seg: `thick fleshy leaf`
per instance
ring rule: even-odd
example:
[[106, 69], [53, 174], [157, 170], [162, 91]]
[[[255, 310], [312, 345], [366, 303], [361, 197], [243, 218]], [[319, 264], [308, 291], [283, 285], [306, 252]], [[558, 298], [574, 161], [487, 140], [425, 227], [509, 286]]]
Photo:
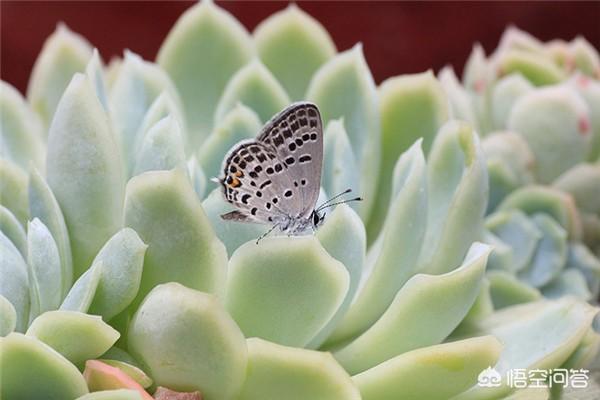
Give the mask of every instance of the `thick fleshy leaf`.
[[570, 295], [578, 298], [582, 300], [587, 301], [591, 299], [592, 295], [587, 285], [586, 280], [582, 272], [574, 268], [570, 268], [563, 271], [546, 285], [541, 289], [545, 297], [555, 299]]
[[500, 398], [503, 400], [551, 400], [550, 393], [550, 389], [543, 387], [532, 387], [534, 386], [523, 389], [517, 390], [507, 396]]
[[281, 85], [267, 68], [258, 60], [254, 60], [233, 75], [225, 88], [216, 108], [214, 120], [217, 124], [221, 122], [230, 111], [239, 103], [246, 105], [255, 111], [263, 123], [266, 122], [290, 103], [290, 99]]
[[545, 53], [544, 44], [538, 39], [531, 34], [512, 25], [506, 28], [502, 35], [496, 52], [501, 53], [510, 50], [521, 50], [530, 53], [544, 55]]
[[456, 121], [450, 121], [441, 128], [433, 144], [428, 161], [428, 219], [426, 232], [419, 260], [421, 272], [436, 274], [443, 273], [460, 264], [471, 245], [483, 233], [483, 216], [486, 210], [488, 194], [488, 176], [482, 149], [477, 135], [467, 123]]
[[125, 225], [133, 228], [148, 247], [145, 255], [141, 286], [133, 306], [135, 307], [157, 284], [174, 281], [179, 282], [191, 288], [211, 293], [221, 293], [225, 279], [227, 256], [223, 244], [218, 240], [184, 171], [177, 169], [170, 171], [152, 171], [132, 178], [128, 183], [125, 204]]
[[[345, 129], [343, 120], [333, 120], [328, 123], [324, 136], [324, 149], [321, 185], [329, 196], [334, 196], [348, 189], [352, 189], [354, 193], [359, 193], [360, 170]], [[352, 208], [356, 209], [359, 203], [353, 202], [349, 204]]]
[[[520, 97], [511, 110], [508, 122], [509, 129], [522, 135], [529, 145], [536, 159], [535, 170], [537, 176], [542, 183], [550, 183], [564, 171], [586, 159], [589, 153], [592, 133], [588, 106], [575, 90], [566, 86], [560, 86], [535, 90]], [[554, 151], [560, 147], [560, 152]]]
[[301, 100], [305, 94], [311, 78], [317, 69], [324, 63], [335, 55], [336, 51], [335, 45], [325, 28], [315, 19], [292, 3], [284, 10], [274, 13], [258, 25], [253, 34], [258, 54], [262, 61], [282, 84], [293, 100]]
[[83, 377], [76, 367], [61, 355], [50, 347], [34, 338], [18, 333], [13, 333], [0, 340], [0, 364], [2, 368], [0, 372], [0, 379], [2, 383], [0, 390], [0, 396], [4, 399], [39, 399], [41, 394], [45, 400], [57, 400], [74, 399], [88, 392], [87, 386]]
[[258, 337], [281, 344], [300, 347], [307, 345], [328, 323], [342, 304], [349, 287], [349, 274], [345, 267], [326, 252], [314, 236], [281, 238], [264, 238], [258, 245], [253, 241], [247, 243], [236, 250], [230, 259], [226, 303], [227, 309], [247, 337]]
[[5, 159], [0, 158], [0, 194], [0, 204], [6, 207], [17, 218], [21, 225], [25, 226], [28, 219], [28, 212], [27, 208], [28, 196], [27, 190], [28, 178], [25, 172], [15, 164]]
[[161, 120], [168, 116], [175, 119], [179, 125], [184, 146], [190, 154], [192, 150], [187, 142], [187, 134], [184, 117], [181, 113], [181, 106], [179, 97], [173, 98], [173, 96], [169, 91], [164, 91], [156, 97], [145, 113], [144, 117], [141, 121], [134, 140], [132, 151], [132, 155], [136, 155], [140, 150], [144, 141], [145, 137], [150, 129]]
[[27, 170], [30, 162], [39, 168], [43, 167], [45, 154], [44, 145], [44, 141], [45, 135], [38, 117], [31, 109], [19, 92], [12, 86], [4, 81], [0, 81], [0, 109], [3, 111], [0, 114], [0, 156], [20, 166], [22, 169]]
[[[588, 156], [588, 160], [592, 161], [600, 159], [600, 81], [578, 74], [576, 74], [566, 83], [579, 93], [587, 104], [588, 105], [591, 125], [593, 136], [591, 140], [591, 148]], [[600, 79], [600, 71], [598, 76]]]
[[346, 268], [350, 279], [347, 293], [341, 306], [325, 327], [314, 337], [307, 346], [311, 348], [318, 348], [329, 336], [346, 312], [355, 296], [363, 270], [366, 254], [366, 235], [365, 228], [359, 216], [347, 204], [341, 204], [328, 216], [324, 224], [319, 229], [316, 236], [329, 254], [343, 264]]
[[463, 72], [462, 80], [465, 87], [475, 93], [482, 94], [488, 89], [488, 86], [493, 77], [490, 64], [486, 58], [485, 52], [480, 43], [475, 43], [464, 67]]
[[513, 257], [514, 259], [513, 249], [493, 233], [488, 230], [485, 230], [482, 236], [482, 242], [486, 243], [493, 247], [493, 250], [488, 260], [487, 267], [488, 270], [500, 270], [509, 272], [514, 270]]
[[30, 304], [29, 297], [27, 264], [18, 250], [8, 238], [0, 231], [0, 277], [0, 295], [7, 299], [12, 305], [16, 312], [16, 330], [23, 333], [27, 327]]
[[478, 121], [471, 95], [460, 83], [452, 67], [450, 66], [445, 66], [438, 74], [439, 82], [443, 88], [450, 106], [448, 111], [450, 118], [463, 120], [468, 122], [479, 132]]
[[208, 178], [216, 177], [221, 175], [221, 168], [225, 155], [235, 143], [245, 139], [255, 138], [261, 128], [261, 122], [256, 113], [242, 104], [238, 103], [217, 125], [213, 131], [200, 148], [197, 154], [198, 162]]
[[101, 391], [121, 389], [128, 389], [135, 390], [142, 400], [153, 400], [153, 397], [146, 392], [140, 384], [139, 384], [128, 375], [119, 369], [97, 360], [87, 360], [85, 364], [85, 369], [83, 374], [89, 389], [94, 392]]
[[70, 311], [87, 312], [92, 302], [99, 284], [103, 268], [102, 261], [98, 263], [94, 264], [85, 272], [81, 275], [73, 285], [64, 300], [60, 307], [60, 310]]
[[592, 328], [590, 328], [576, 349], [569, 357], [561, 367], [572, 369], [589, 368], [591, 363], [598, 354], [600, 347], [600, 335]]
[[567, 261], [567, 269], [573, 268], [579, 270], [585, 278], [588, 287], [594, 297], [596, 297], [600, 291], [600, 260], [584, 245], [580, 243], [573, 243], [569, 245], [569, 253]]
[[0, 229], [6, 236], [17, 248], [23, 257], [26, 257], [27, 253], [27, 240], [25, 231], [23, 227], [11, 211], [0, 204]]
[[33, 337], [48, 345], [61, 354], [75, 365], [80, 365], [87, 360], [98, 357], [107, 351], [118, 339], [119, 333], [107, 324], [103, 322], [101, 317], [72, 311], [49, 311], [36, 318], [27, 330], [27, 336]]
[[247, 340], [248, 348], [248, 372], [238, 400], [278, 400], [333, 399], [358, 400], [362, 397], [352, 380], [329, 353], [315, 351], [283, 346], [257, 338], [252, 338]]
[[355, 337], [373, 324], [387, 309], [402, 286], [416, 271], [416, 262], [425, 231], [427, 214], [426, 165], [419, 141], [403, 154], [397, 164], [394, 173], [394, 182], [393, 197], [386, 223], [380, 240], [381, 250], [372, 249], [369, 259], [375, 258], [362, 277], [360, 289], [349, 310], [334, 332], [329, 341], [330, 343]]
[[488, 217], [485, 222], [486, 228], [499, 238], [502, 242], [509, 246], [512, 251], [512, 265], [509, 271], [521, 271], [530, 263], [533, 258], [539, 242], [542, 237], [542, 232], [533, 221], [520, 210], [509, 210], [497, 212]]
[[534, 182], [533, 168], [535, 164], [535, 159], [526, 141], [518, 134], [511, 132], [497, 132], [486, 136], [482, 141], [482, 148], [485, 155], [488, 170], [490, 191], [487, 211], [490, 212], [496, 209], [499, 203], [510, 193], [521, 186]]
[[48, 141], [47, 168], [47, 179], [64, 215], [70, 238], [73, 257], [74, 278], [87, 269], [95, 255], [108, 238], [118, 230], [122, 223], [122, 207], [124, 187], [120, 153], [107, 116], [87, 77], [78, 73], [73, 78], [58, 105], [50, 130]]
[[47, 38], [33, 68], [29, 81], [27, 93], [27, 98], [32, 107], [40, 116], [45, 128], [49, 126], [61, 97], [75, 73], [84, 71], [92, 55], [92, 48], [85, 38], [69, 30], [65, 23], [59, 23], [54, 33]]
[[590, 76], [598, 78], [600, 75], [600, 57], [597, 50], [582, 36], [578, 36], [570, 43], [570, 47], [573, 57], [574, 66], [580, 71]]
[[541, 295], [539, 291], [525, 283], [520, 281], [513, 275], [503, 271], [491, 271], [486, 275], [490, 283], [490, 292], [493, 304], [495, 309], [501, 309], [512, 305], [534, 301], [540, 299]]
[[[115, 128], [115, 135], [119, 139], [126, 171], [131, 171], [135, 163], [137, 155], [135, 145], [138, 141], [138, 136], [144, 134], [140, 130], [147, 112], [161, 93], [167, 93], [169, 98], [174, 102], [178, 110], [182, 108], [178, 93], [169, 77], [158, 65], [145, 61], [139, 56], [126, 50], [123, 65], [119, 68], [119, 73], [111, 89], [109, 100], [111, 115]], [[186, 126], [182, 126], [181, 134], [183, 142], [187, 144]], [[178, 112], [174, 115], [180, 123], [184, 122], [184, 117]]]
[[158, 286], [149, 293], [134, 316], [128, 334], [129, 348], [133, 355], [144, 364], [157, 385], [180, 391], [200, 391], [207, 400], [230, 399], [237, 395], [245, 378], [247, 362], [246, 344], [242, 333], [214, 296], [193, 290], [176, 283], [169, 283]]
[[488, 245], [475, 243], [472, 247], [461, 267], [442, 275], [430, 275], [420, 274], [413, 277], [402, 287], [385, 313], [363, 334], [346, 346], [334, 352], [334, 356], [349, 373], [354, 374], [364, 371], [378, 364], [407, 351], [439, 343], [453, 331], [468, 312], [477, 297], [484, 274], [486, 261], [491, 249]]
[[537, 213], [541, 213], [549, 215], [563, 227], [568, 233], [570, 239], [578, 239], [581, 235], [581, 223], [576, 206], [572, 197], [559, 190], [550, 187], [534, 185], [528, 185], [513, 192], [503, 200], [497, 209], [500, 211], [518, 209], [529, 215]]
[[233, 73], [249, 61], [254, 53], [253, 44], [249, 35], [243, 26], [230, 14], [210, 1], [205, 0], [190, 8], [181, 16], [164, 41], [157, 57], [157, 62], [168, 72], [182, 97], [192, 148], [196, 149], [213, 128], [213, 119], [217, 103]]
[[559, 224], [546, 214], [533, 214], [532, 220], [542, 234], [535, 253], [530, 264], [518, 273], [519, 278], [531, 285], [535, 287], [540, 287], [548, 283], [558, 275], [565, 265], [568, 250], [567, 243], [567, 233]]
[[578, 208], [587, 212], [596, 214], [600, 214], [600, 164], [586, 164], [582, 163], [577, 165], [559, 176], [553, 184], [556, 188], [572, 195]]
[[246, 242], [257, 239], [270, 228], [265, 225], [254, 223], [241, 223], [233, 221], [226, 221], [221, 218], [222, 215], [233, 210], [233, 206], [224, 200], [221, 188], [212, 191], [202, 203], [202, 206], [217, 236], [225, 246], [230, 257], [236, 249]]
[[123, 361], [116, 360], [100, 359], [100, 361], [108, 365], [119, 369], [143, 387], [145, 388], [150, 387], [153, 383], [152, 379], [148, 376], [142, 370], [135, 366]]
[[106, 360], [106, 359], [115, 361], [119, 361], [141, 368], [141, 366], [138, 361], [134, 359], [131, 355], [117, 346], [113, 346], [105, 353], [101, 357], [101, 359]]
[[93, 300], [87, 312], [101, 316], [108, 321], [125, 309], [137, 295], [141, 281], [144, 255], [147, 247], [141, 240], [135, 230], [124, 228], [113, 236], [104, 246], [95, 258], [94, 264], [98, 263], [102, 265], [99, 282], [94, 295]]
[[16, 311], [14, 307], [10, 301], [0, 294], [0, 338], [9, 334], [14, 331], [16, 327], [17, 317]]
[[343, 118], [346, 131], [359, 165], [361, 174], [360, 181], [360, 194], [364, 199], [359, 208], [359, 213], [363, 220], [367, 220], [371, 209], [375, 202], [375, 197], [380, 160], [381, 149], [380, 138], [380, 119], [378, 105], [377, 90], [372, 76], [364, 56], [361, 44], [357, 44], [352, 49], [339, 54], [320, 67], [311, 80], [306, 96], [308, 100], [315, 102], [319, 108], [325, 125], [332, 119]]
[[496, 61], [496, 73], [501, 77], [514, 73], [518, 73], [522, 75], [533, 84], [537, 86], [550, 85], [558, 83], [565, 79], [565, 74], [549, 57], [547, 58], [540, 54], [536, 54], [523, 50], [512, 49], [501, 53]]
[[133, 175], [138, 175], [146, 171], [163, 170], [169, 170], [178, 167], [182, 168], [186, 167], [186, 159], [181, 129], [176, 119], [171, 116], [167, 116], [159, 121], [149, 129], [144, 138], [139, 152], [135, 156], [136, 160]]
[[461, 325], [467, 325], [471, 324], [475, 321], [478, 321], [491, 314], [494, 310], [494, 306], [491, 295], [489, 279], [485, 278], [483, 279], [477, 298], [458, 328], [453, 333], [461, 329]]
[[548, 56], [561, 68], [566, 71], [567, 71], [572, 67], [568, 64], [572, 64], [571, 53], [567, 42], [561, 39], [553, 39], [545, 43], [545, 51]]
[[63, 290], [62, 285], [61, 268], [58, 249], [56, 244], [48, 228], [38, 219], [36, 218], [28, 224], [27, 241], [27, 258], [29, 281], [30, 311], [29, 318], [30, 323], [39, 315], [47, 311], [54, 310], [60, 306]]
[[483, 336], [419, 349], [400, 355], [353, 377], [354, 381], [360, 389], [363, 400], [386, 400], [409, 399], [445, 400], [455, 395], [462, 392], [475, 384], [479, 373], [487, 367], [496, 363], [501, 351], [502, 345], [494, 336]]
[[85, 71], [85, 73], [92, 84], [95, 90], [95, 92], [102, 105], [104, 109], [108, 111], [108, 103], [105, 83], [104, 78], [103, 64], [98, 51], [95, 47], [92, 56], [87, 65]]
[[29, 181], [28, 194], [30, 218], [38, 218], [49, 230], [57, 246], [60, 258], [61, 268], [60, 276], [62, 280], [61, 285], [62, 290], [61, 299], [65, 296], [71, 287], [73, 280], [73, 268], [70, 241], [65, 221], [62, 212], [54, 195], [46, 182], [40, 173], [35, 169], [31, 169], [29, 176]]
[[80, 397], [75, 400], [144, 400], [138, 392], [134, 390], [128, 389], [116, 389], [114, 390], [105, 390], [97, 392], [90, 393]]
[[187, 161], [187, 171], [193, 188], [197, 195], [199, 199], [204, 199], [207, 188], [207, 181], [206, 174], [203, 169], [198, 162], [196, 156], [194, 155]]
[[475, 386], [463, 393], [453, 398], [453, 400], [482, 399], [496, 399], [511, 392], [506, 380], [506, 372], [512, 369], [547, 369], [558, 368], [571, 355], [590, 328], [594, 316], [598, 311], [586, 303], [570, 298], [565, 298], [558, 301], [543, 301], [506, 308], [499, 312], [493, 314], [481, 322], [480, 327], [481, 332], [496, 336], [504, 345], [501, 355], [494, 368], [503, 379], [501, 386], [493, 388], [489, 387]]
[[513, 106], [518, 99], [525, 94], [533, 90], [533, 85], [520, 74], [512, 74], [500, 79], [495, 83], [491, 91], [491, 114], [493, 127], [500, 130], [507, 128], [507, 121]]

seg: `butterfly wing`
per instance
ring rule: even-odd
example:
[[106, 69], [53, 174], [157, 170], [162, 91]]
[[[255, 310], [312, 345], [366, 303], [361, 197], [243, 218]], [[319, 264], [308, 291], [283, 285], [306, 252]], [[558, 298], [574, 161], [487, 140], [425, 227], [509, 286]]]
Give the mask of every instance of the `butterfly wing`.
[[281, 189], [293, 185], [290, 179], [284, 172], [285, 168], [272, 148], [266, 144], [252, 140], [239, 141], [226, 156], [223, 165], [223, 178], [218, 179], [222, 186], [223, 194], [226, 200], [238, 208], [237, 212], [222, 215], [224, 219], [249, 222], [271, 223], [288, 215], [293, 211], [290, 207], [290, 203], [284, 201], [286, 191]]
[[223, 177], [219, 179], [225, 199], [238, 208], [237, 212], [226, 214], [222, 218], [231, 220], [268, 223], [291, 218], [299, 218], [308, 216], [314, 208], [319, 193], [322, 163], [322, 125], [320, 115], [316, 105], [309, 103], [294, 103], [271, 119], [265, 126], [256, 140], [244, 140], [235, 145], [226, 156], [222, 167]]
[[323, 130], [320, 112], [315, 104], [307, 102], [299, 102], [291, 105], [275, 116], [265, 125], [257, 139], [260, 142], [266, 144], [275, 151], [277, 157], [284, 166], [286, 176], [290, 177], [292, 194], [289, 199], [284, 197], [284, 201], [291, 203], [290, 207], [294, 215], [306, 217], [313, 211], [319, 194], [321, 178], [323, 157]]

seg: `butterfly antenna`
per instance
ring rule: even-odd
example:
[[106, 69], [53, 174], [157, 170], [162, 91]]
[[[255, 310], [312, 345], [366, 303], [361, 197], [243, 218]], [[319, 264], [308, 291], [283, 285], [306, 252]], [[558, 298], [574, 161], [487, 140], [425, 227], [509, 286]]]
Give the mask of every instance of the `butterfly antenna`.
[[260, 240], [261, 240], [270, 234], [277, 226], [278, 225], [274, 225], [272, 228], [258, 238], [257, 237], [256, 244], [258, 245]]
[[336, 199], [342, 196], [351, 192], [353, 190], [349, 188], [344, 191], [338, 194], [327, 200], [317, 207], [317, 210], [321, 209], [323, 207], [327, 204]]
[[355, 201], [361, 201], [364, 199], [360, 197], [357, 197], [355, 198], [343, 200], [336, 202], [328, 204], [321, 205], [318, 209], [314, 210], [317, 211], [317, 212], [322, 210], [328, 208], [341, 204], [347, 203]]

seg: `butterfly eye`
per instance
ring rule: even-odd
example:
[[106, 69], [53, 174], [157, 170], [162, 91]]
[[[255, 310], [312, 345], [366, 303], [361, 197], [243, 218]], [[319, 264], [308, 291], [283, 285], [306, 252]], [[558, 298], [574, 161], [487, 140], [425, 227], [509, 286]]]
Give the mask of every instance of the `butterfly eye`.
[[313, 212], [313, 225], [316, 226], [319, 224], [320, 220], [320, 218], [317, 212]]

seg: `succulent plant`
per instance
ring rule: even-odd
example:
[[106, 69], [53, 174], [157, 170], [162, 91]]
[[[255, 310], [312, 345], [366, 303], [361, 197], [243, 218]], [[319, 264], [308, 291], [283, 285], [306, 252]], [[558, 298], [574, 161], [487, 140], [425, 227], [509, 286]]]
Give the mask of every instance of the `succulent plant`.
[[482, 143], [490, 178], [490, 192], [483, 241], [496, 247], [488, 265], [492, 296], [496, 308], [545, 296], [554, 298], [569, 294], [588, 300], [598, 298], [600, 287], [599, 193], [600, 183], [600, 128], [598, 116], [600, 108], [600, 59], [595, 49], [581, 37], [570, 43], [554, 41], [545, 44], [517, 28], [509, 28], [504, 34], [497, 49], [486, 59], [480, 46], [476, 45], [467, 63], [462, 85], [449, 67], [439, 72], [440, 81], [449, 95], [452, 112], [476, 125], [484, 136]]
[[[360, 46], [338, 53], [325, 28], [295, 5], [269, 17], [250, 35], [235, 18], [208, 0], [185, 11], [165, 40], [154, 64], [131, 52], [105, 66], [91, 45], [63, 25], [48, 39], [36, 63], [26, 99], [7, 83], [1, 85], [0, 235], [0, 397], [8, 399], [146, 399], [179, 396], [192, 399], [479, 399], [549, 397], [548, 389], [515, 390], [505, 379], [495, 389], [476, 385], [480, 373], [492, 365], [501, 375], [512, 368], [532, 369], [577, 368], [591, 365], [600, 347], [600, 337], [593, 322], [598, 309], [586, 301], [598, 295], [599, 210], [598, 195], [598, 81], [590, 75], [598, 74], [598, 53], [583, 40], [543, 45], [521, 32], [509, 29], [498, 50], [488, 61], [477, 47], [467, 65], [463, 85], [448, 68], [437, 78], [430, 72], [392, 77], [376, 87]], [[255, 244], [265, 226], [228, 224], [218, 217], [229, 207], [209, 178], [218, 174], [224, 153], [237, 141], [255, 136], [264, 122], [291, 102], [303, 98], [318, 104], [326, 126], [322, 196], [350, 187], [366, 198], [365, 204], [339, 205], [313, 236], [267, 238]], [[573, 65], [579, 72], [569, 79]]]

